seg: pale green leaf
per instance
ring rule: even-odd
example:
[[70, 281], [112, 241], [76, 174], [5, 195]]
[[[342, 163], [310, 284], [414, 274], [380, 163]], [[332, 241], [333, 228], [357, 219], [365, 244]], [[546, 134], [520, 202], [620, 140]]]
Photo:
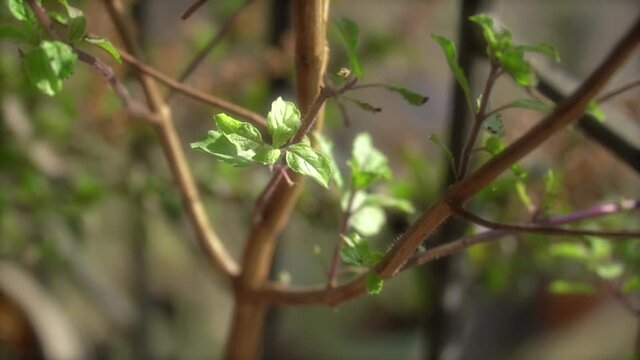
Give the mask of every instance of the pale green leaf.
[[272, 145], [275, 147], [280, 147], [286, 144], [295, 134], [298, 130], [301, 124], [300, 113], [296, 106], [292, 102], [284, 101], [280, 96], [272, 103], [271, 110], [267, 117], [267, 128], [272, 137]]
[[360, 234], [366, 237], [375, 235], [380, 232], [386, 221], [386, 216], [382, 208], [375, 206], [363, 206], [353, 213], [349, 220], [349, 225]]
[[623, 264], [616, 262], [604, 262], [606, 263], [601, 263], [596, 266], [595, 271], [597, 275], [603, 279], [607, 280], [611, 280], [615, 279], [619, 277], [623, 274], [624, 268]]
[[326, 156], [306, 144], [298, 143], [288, 147], [285, 158], [288, 166], [294, 171], [306, 176], [310, 177], [324, 187], [328, 187], [328, 183], [331, 177], [331, 162]]
[[251, 124], [236, 119], [223, 113], [215, 114], [215, 121], [218, 128], [227, 138], [239, 148], [239, 150], [245, 150], [256, 149], [263, 144], [261, 135], [258, 129]]
[[58, 41], [43, 41], [38, 48], [33, 49], [24, 56], [24, 65], [27, 76], [32, 83], [39, 89], [46, 94], [52, 96], [61, 90], [63, 81], [71, 76], [76, 59], [76, 55], [68, 45]]
[[523, 45], [519, 46], [526, 52], [534, 52], [549, 56], [552, 59], [557, 62], [560, 62], [560, 57], [558, 52], [553, 45], [545, 43], [539, 43], [541, 44]]
[[352, 156], [349, 162], [352, 174], [352, 183], [356, 189], [364, 189], [370, 186], [376, 181], [383, 178], [391, 178], [391, 171], [388, 165], [387, 159], [382, 152], [373, 147], [371, 137], [365, 133], [361, 133], [355, 137], [352, 153]]
[[265, 144], [256, 150], [256, 154], [252, 159], [266, 165], [275, 164], [279, 159], [281, 154], [281, 150], [270, 146]]
[[120, 53], [119, 52], [108, 39], [103, 38], [99, 37], [92, 37], [86, 36], [84, 39], [85, 41], [102, 49], [111, 55], [118, 63], [122, 62]]
[[526, 185], [521, 181], [517, 181], [515, 184], [517, 194], [520, 200], [530, 213], [531, 212], [535, 209], [535, 208], [531, 199], [528, 194], [526, 189]]
[[550, 255], [557, 257], [567, 258], [580, 261], [587, 261], [591, 258], [591, 254], [589, 250], [581, 243], [559, 242], [561, 243], [556, 243], [550, 244], [548, 250]]
[[212, 155], [218, 160], [236, 167], [243, 167], [253, 164], [253, 158], [256, 153], [252, 150], [244, 150], [240, 149], [233, 143], [221, 132], [212, 130], [208, 132], [207, 137], [201, 141], [192, 143], [191, 148], [202, 151]]
[[344, 182], [341, 172], [333, 154], [333, 143], [327, 138], [319, 132], [314, 132], [313, 135], [319, 150], [326, 155], [330, 162], [331, 168], [332, 178], [338, 188], [343, 188]]
[[590, 100], [587, 106], [586, 113], [592, 116], [597, 120], [601, 122], [603, 122], [606, 118], [606, 114], [598, 104], [595, 100]]

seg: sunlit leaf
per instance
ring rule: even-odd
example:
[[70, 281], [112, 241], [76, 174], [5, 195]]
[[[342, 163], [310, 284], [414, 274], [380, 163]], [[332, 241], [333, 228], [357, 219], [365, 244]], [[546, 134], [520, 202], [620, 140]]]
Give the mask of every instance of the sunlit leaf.
[[197, 142], [191, 143], [191, 148], [205, 152], [212, 155], [217, 159], [223, 162], [236, 167], [242, 167], [250, 165], [254, 163], [253, 158], [256, 154], [253, 149], [242, 149], [232, 142], [221, 132], [212, 130], [208, 132], [207, 137], [201, 141]]
[[280, 157], [281, 154], [281, 150], [270, 146], [265, 144], [256, 150], [256, 154], [252, 159], [266, 165], [268, 165], [276, 163]]
[[386, 221], [386, 216], [382, 208], [375, 206], [363, 206], [356, 211], [349, 219], [349, 225], [361, 235], [367, 237], [376, 235], [381, 231]]
[[272, 137], [272, 145], [275, 147], [280, 147], [286, 144], [295, 134], [298, 130], [301, 124], [300, 113], [296, 106], [292, 102], [284, 101], [280, 96], [271, 104], [271, 109], [267, 117], [267, 128]]
[[370, 186], [379, 179], [385, 178], [387, 179], [391, 177], [391, 171], [388, 165], [386, 156], [380, 151], [373, 147], [372, 141], [370, 135], [361, 132], [354, 140], [352, 155], [349, 164], [352, 174], [352, 183], [356, 189], [364, 189]]
[[601, 122], [605, 121], [606, 119], [606, 115], [602, 108], [598, 105], [596, 101], [592, 100], [587, 105], [586, 113], [592, 116], [597, 120]]
[[27, 76], [31, 82], [40, 90], [46, 94], [52, 96], [61, 90], [63, 81], [71, 76], [76, 59], [76, 55], [70, 47], [62, 42], [54, 41], [43, 41], [38, 48], [33, 49], [24, 56], [24, 65]]
[[337, 163], [333, 154], [333, 143], [327, 138], [318, 132], [314, 132], [313, 135], [319, 150], [329, 159], [331, 166], [332, 178], [338, 188], [342, 188], [344, 184], [344, 181], [339, 167]]
[[300, 143], [289, 146], [285, 156], [287, 164], [292, 170], [306, 176], [310, 177], [324, 187], [328, 187], [328, 183], [331, 177], [331, 163], [328, 157], [309, 146], [309, 145]]

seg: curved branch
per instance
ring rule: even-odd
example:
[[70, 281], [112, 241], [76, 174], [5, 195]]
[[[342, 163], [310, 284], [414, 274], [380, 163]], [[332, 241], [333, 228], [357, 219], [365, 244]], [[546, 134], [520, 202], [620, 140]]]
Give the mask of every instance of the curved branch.
[[[577, 119], [584, 111], [587, 104], [631, 55], [640, 41], [640, 20], [636, 20], [632, 27], [614, 48], [602, 63], [573, 95], [564, 101], [534, 127], [498, 155], [463, 180], [452, 186], [441, 199], [423, 213], [391, 248], [374, 270], [382, 279], [388, 279], [400, 270], [422, 242], [430, 237], [437, 228], [453, 214], [453, 208], [463, 205], [468, 199], [490, 183], [500, 174], [533, 150], [553, 134]], [[365, 275], [332, 289], [316, 288], [301, 291], [293, 290], [289, 291], [284, 287], [271, 285], [264, 288], [257, 296], [263, 296], [270, 302], [280, 304], [337, 304], [363, 295], [365, 287]]]
[[548, 226], [548, 224], [526, 223], [500, 223], [491, 221], [483, 218], [463, 208], [459, 208], [455, 210], [456, 215], [469, 221], [487, 228], [497, 230], [502, 230], [510, 232], [521, 232], [554, 235], [583, 236], [595, 236], [617, 238], [640, 238], [640, 231], [604, 231], [581, 229], [572, 229]]
[[[138, 72], [137, 74], [150, 106], [159, 117], [161, 121], [155, 125], [155, 129], [158, 136], [162, 141], [162, 147], [184, 202], [184, 206], [189, 220], [194, 228], [201, 247], [214, 267], [229, 278], [234, 278], [239, 272], [239, 268], [217, 235], [212, 227], [205, 210], [186, 158], [183, 145], [174, 126], [169, 109], [163, 101], [155, 84], [144, 72]], [[128, 32], [124, 19], [119, 13], [113, 0], [103, 0], [110, 16], [129, 51], [135, 54], [138, 53], [137, 46]]]

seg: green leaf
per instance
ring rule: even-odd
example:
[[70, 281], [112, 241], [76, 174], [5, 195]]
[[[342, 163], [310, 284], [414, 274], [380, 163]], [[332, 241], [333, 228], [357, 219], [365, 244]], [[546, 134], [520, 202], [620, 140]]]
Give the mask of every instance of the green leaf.
[[357, 189], [365, 189], [381, 178], [391, 178], [391, 171], [388, 165], [387, 159], [383, 153], [373, 147], [370, 135], [362, 133], [355, 137], [351, 158], [348, 162], [352, 172], [352, 180], [353, 186]]
[[488, 44], [489, 48], [497, 48], [498, 40], [493, 28], [493, 20], [488, 16], [484, 14], [478, 14], [470, 17], [469, 20], [481, 26], [483, 33], [483, 35]]
[[634, 292], [640, 291], [640, 276], [634, 275], [627, 279], [626, 279], [621, 288], [621, 290], [624, 294], [628, 294]]
[[549, 56], [552, 59], [557, 62], [560, 62], [560, 57], [558, 52], [553, 45], [545, 43], [539, 43], [541, 44], [524, 45], [518, 46], [526, 52], [534, 52]]
[[510, 108], [521, 108], [543, 112], [549, 112], [553, 110], [554, 106], [540, 101], [528, 99], [519, 99], [512, 102], [507, 105]]
[[463, 90], [468, 106], [472, 113], [475, 113], [475, 108], [473, 104], [471, 92], [468, 80], [462, 69], [459, 66], [457, 62], [457, 52], [454, 43], [450, 40], [444, 37], [437, 35], [432, 35], [432, 38], [440, 45], [444, 52], [448, 64], [456, 79]]
[[353, 233], [348, 235], [341, 235], [345, 245], [341, 249], [341, 258], [344, 263], [356, 266], [361, 266], [371, 268], [382, 259], [383, 253], [370, 249], [369, 242], [363, 239], [357, 233]]
[[513, 164], [510, 168], [511, 171], [514, 175], [515, 176], [521, 179], [526, 179], [528, 176], [528, 174], [520, 164], [516, 163], [517, 164]]
[[18, 20], [22, 22], [35, 22], [35, 16], [29, 7], [24, 0], [7, 0], [7, 4], [12, 15]]
[[280, 147], [286, 144], [295, 134], [298, 130], [301, 124], [300, 113], [296, 106], [292, 102], [284, 101], [280, 96], [271, 104], [271, 110], [267, 117], [267, 128], [272, 137], [272, 145], [275, 147]]
[[78, 16], [74, 17], [70, 17], [68, 25], [67, 32], [68, 39], [72, 42], [77, 42], [82, 41], [84, 37], [86, 32], [87, 22], [85, 16]]
[[551, 195], [555, 195], [558, 191], [559, 185], [560, 187], [560, 182], [559, 178], [555, 175], [555, 173], [552, 169], [548, 169], [543, 178], [543, 179], [545, 186], [545, 194]]
[[522, 202], [529, 212], [533, 212], [534, 210], [535, 209], [531, 199], [528, 194], [526, 189], [526, 185], [521, 181], [517, 181], [515, 184], [516, 190], [519, 198], [521, 202]]
[[580, 243], [561, 242], [551, 244], [548, 249], [551, 256], [573, 259], [573, 260], [586, 261], [590, 260], [591, 256], [590, 252], [584, 245]]
[[346, 18], [342, 18], [335, 21], [336, 26], [344, 42], [350, 64], [350, 69], [356, 77], [361, 78], [362, 76], [362, 69], [357, 52], [358, 39], [359, 35], [359, 29], [356, 23]]
[[406, 213], [414, 213], [415, 209], [410, 201], [383, 194], [367, 194], [364, 200], [363, 204], [365, 205], [388, 208], [392, 208]]
[[416, 106], [422, 105], [428, 101], [429, 97], [420, 94], [410, 90], [398, 85], [392, 84], [390, 85], [386, 85], [386, 88], [391, 91], [399, 93], [409, 104]]
[[595, 293], [595, 288], [591, 284], [583, 282], [579, 282], [562, 280], [554, 280], [549, 287], [550, 292], [558, 294], [591, 294]]
[[218, 128], [229, 140], [237, 146], [239, 150], [254, 150], [263, 144], [261, 135], [258, 129], [251, 124], [236, 119], [223, 113], [215, 114], [215, 121]]
[[363, 206], [352, 214], [349, 220], [349, 225], [360, 234], [363, 236], [373, 236], [379, 233], [386, 221], [386, 216], [382, 208], [375, 206]]
[[319, 149], [322, 153], [326, 155], [330, 162], [331, 166], [331, 170], [332, 178], [338, 188], [343, 188], [344, 182], [341, 172], [333, 154], [333, 143], [319, 132], [314, 132], [312, 136], [313, 136]]
[[0, 24], [0, 39], [4, 39], [16, 43], [26, 42], [28, 38], [25, 33], [21, 29], [14, 26], [10, 24]]
[[518, 84], [524, 87], [535, 85], [535, 78], [532, 73], [530, 65], [524, 58], [524, 53], [523, 48], [513, 47], [506, 50], [498, 59], [503, 68], [511, 75]]
[[201, 141], [192, 143], [191, 148], [205, 152], [212, 155], [217, 159], [221, 161], [236, 167], [243, 167], [253, 164], [254, 151], [250, 149], [246, 150], [239, 149], [237, 145], [233, 143], [221, 132], [212, 130], [208, 132], [207, 137]]
[[342, 96], [342, 99], [346, 100], [353, 103], [359, 107], [361, 109], [365, 111], [373, 113], [377, 113], [382, 111], [382, 108], [373, 106], [372, 104], [356, 99], [346, 96]]
[[121, 55], [117, 49], [113, 45], [109, 40], [101, 37], [92, 37], [86, 36], [84, 39], [85, 41], [102, 49], [111, 55], [118, 63], [122, 63]]
[[453, 172], [456, 176], [457, 178], [457, 170], [455, 166], [455, 161], [454, 156], [448, 148], [439, 138], [435, 133], [433, 133], [429, 135], [428, 139], [439, 147], [445, 154], [451, 168]]
[[384, 284], [384, 280], [379, 277], [376, 273], [371, 272], [367, 274], [365, 282], [366, 287], [368, 295], [375, 295], [379, 294], [382, 290]]
[[321, 185], [326, 188], [331, 177], [331, 163], [327, 156], [317, 151], [308, 145], [302, 143], [298, 143], [288, 147], [285, 158], [288, 166], [294, 171], [306, 176], [309, 176]]
[[76, 55], [69, 46], [61, 42], [55, 41], [43, 41], [38, 48], [32, 50], [24, 56], [24, 62], [25, 70], [30, 81], [40, 90], [46, 94], [52, 96], [61, 90], [63, 81], [71, 76], [76, 59]]
[[586, 113], [592, 116], [597, 120], [601, 122], [603, 122], [606, 118], [606, 114], [598, 104], [595, 100], [590, 100], [587, 106]]
[[280, 157], [281, 153], [281, 149], [274, 148], [269, 145], [265, 144], [256, 150], [256, 154], [252, 159], [266, 165], [275, 164]]
[[492, 136], [487, 137], [486, 141], [485, 139], [485, 144], [483, 149], [485, 150], [494, 156], [495, 156], [502, 152], [506, 147], [506, 146], [502, 140], [497, 136], [492, 135]]
[[608, 262], [602, 263], [597, 265], [595, 269], [596, 274], [603, 279], [608, 280], [612, 280], [617, 278], [622, 275], [624, 270], [624, 266], [620, 263], [616, 262]]

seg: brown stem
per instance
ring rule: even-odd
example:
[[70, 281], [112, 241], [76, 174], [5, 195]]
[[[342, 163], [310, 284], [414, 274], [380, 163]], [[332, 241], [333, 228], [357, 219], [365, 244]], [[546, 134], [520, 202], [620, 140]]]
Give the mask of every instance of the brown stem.
[[[162, 100], [154, 83], [145, 73], [137, 72], [138, 78], [143, 87], [149, 105], [160, 118], [154, 129], [162, 142], [162, 147], [166, 158], [182, 196], [187, 216], [195, 230], [197, 238], [213, 267], [229, 278], [235, 277], [239, 272], [238, 265], [230, 255], [213, 229], [209, 221], [183, 150], [184, 146], [178, 136], [171, 117], [170, 110]], [[116, 27], [129, 52], [137, 54], [138, 50], [128, 31], [124, 18], [120, 15], [113, 0], [104, 0], [109, 15]]]
[[634, 81], [624, 85], [607, 93], [600, 96], [596, 101], [598, 103], [603, 103], [613, 98], [614, 97], [619, 95], [638, 86], [640, 86], [640, 79]]
[[139, 71], [157, 80], [172, 89], [191, 98], [199, 101], [227, 111], [242, 118], [247, 120], [264, 132], [266, 131], [266, 118], [243, 107], [220, 98], [185, 85], [163, 74], [157, 70], [145, 64], [136, 57], [125, 51], [119, 49], [122, 59]]
[[342, 246], [343, 242], [343, 238], [346, 234], [348, 229], [349, 220], [352, 214], [356, 191], [353, 187], [349, 190], [350, 194], [348, 199], [347, 206], [342, 215], [342, 218], [340, 226], [339, 235], [335, 246], [331, 264], [328, 276], [328, 280], [327, 287], [335, 287], [337, 283], [337, 273], [340, 263], [340, 253]]
[[[259, 356], [264, 324], [268, 303], [261, 298], [253, 296], [256, 289], [261, 288], [266, 280], [271, 267], [277, 239], [287, 222], [301, 188], [302, 182], [299, 175], [290, 173], [295, 184], [292, 188], [283, 181], [279, 182], [273, 193], [265, 203], [260, 220], [252, 226], [243, 254], [241, 275], [236, 283], [235, 292], [235, 305], [232, 323], [226, 347], [226, 358], [231, 359], [254, 359]], [[302, 113], [313, 114], [312, 103], [321, 92], [322, 79], [326, 65], [326, 24], [329, 4], [327, 0], [293, 0], [293, 13], [295, 33], [296, 71], [296, 89], [299, 107]], [[306, 124], [314, 120], [308, 114]], [[317, 111], [320, 117], [322, 112], [320, 106]], [[296, 136], [294, 142], [301, 139]]]
[[458, 170], [458, 180], [463, 179], [465, 176], [467, 171], [470, 158], [478, 136], [481, 130], [481, 126], [486, 118], [486, 111], [489, 101], [490, 95], [492, 88], [500, 74], [500, 66], [492, 61], [489, 74], [486, 81], [484, 90], [482, 94], [482, 99], [479, 107], [477, 111], [474, 115], [474, 121], [473, 126], [470, 132], [469, 137], [463, 148], [460, 163]]
[[181, 16], [181, 20], [186, 20], [194, 13], [203, 5], [209, 0], [196, 0]]
[[[563, 101], [556, 109], [520, 138], [505, 149], [502, 153], [486, 163], [475, 172], [450, 188], [441, 199], [425, 211], [392, 247], [374, 270], [381, 278], [386, 279], [397, 273], [424, 240], [429, 238], [437, 228], [453, 214], [453, 209], [449, 204], [460, 206], [472, 196], [485, 187], [501, 173], [532, 151], [553, 134], [581, 116], [587, 104], [631, 55], [640, 41], [640, 21], [636, 20], [632, 27], [616, 45], [601, 64], [572, 96]], [[256, 294], [259, 298], [263, 296], [271, 302], [283, 305], [288, 304], [337, 304], [365, 294], [365, 276], [362, 276], [331, 289], [321, 288], [309, 290], [292, 290], [271, 286]]]
[[483, 218], [463, 208], [456, 208], [455, 215], [481, 226], [496, 230], [503, 230], [513, 232], [521, 232], [554, 235], [587, 236], [594, 236], [618, 238], [627, 238], [640, 237], [640, 231], [604, 231], [580, 229], [571, 229], [548, 226], [545, 224], [527, 223], [511, 224], [494, 222]]

